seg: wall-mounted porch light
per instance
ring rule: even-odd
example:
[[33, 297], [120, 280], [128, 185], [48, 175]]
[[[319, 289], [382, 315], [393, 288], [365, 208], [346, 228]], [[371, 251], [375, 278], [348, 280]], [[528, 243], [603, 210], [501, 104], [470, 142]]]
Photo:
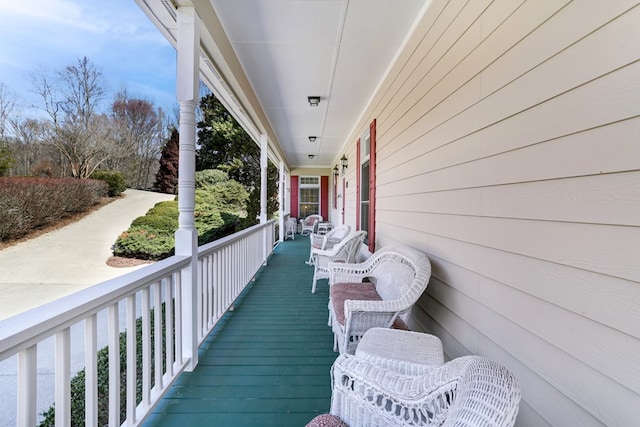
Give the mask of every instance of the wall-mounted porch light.
[[309, 154], [308, 157], [309, 159], [313, 159], [314, 157], [314, 155], [313, 154]]
[[316, 141], [317, 139], [317, 137], [315, 136], [309, 136], [308, 138], [311, 143], [312, 141], [312, 143]]
[[308, 101], [311, 107], [316, 107], [319, 105], [320, 101], [320, 96], [308, 96]]
[[342, 174], [344, 174], [346, 169], [348, 168], [348, 160], [345, 154], [344, 153], [340, 160], [342, 168]]
[[333, 169], [333, 174], [335, 179], [337, 179], [337, 178], [339, 174], [339, 170], [337, 165], [335, 165]]

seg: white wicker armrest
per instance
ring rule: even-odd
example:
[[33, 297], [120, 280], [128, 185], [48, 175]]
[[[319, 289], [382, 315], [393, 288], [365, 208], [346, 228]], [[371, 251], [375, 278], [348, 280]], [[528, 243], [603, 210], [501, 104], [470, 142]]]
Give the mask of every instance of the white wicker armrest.
[[333, 262], [328, 265], [330, 278], [329, 282], [332, 284], [335, 283], [360, 283], [363, 279], [369, 275], [370, 271], [364, 264], [367, 263], [341, 263]]
[[444, 364], [444, 356], [442, 342], [438, 337], [425, 333], [384, 328], [372, 328], [366, 332], [360, 341], [355, 352], [356, 356], [367, 358], [371, 357], [390, 361], [388, 366], [392, 367], [396, 364], [417, 364], [423, 366], [440, 366]]
[[323, 249], [325, 245], [326, 235], [322, 235], [314, 233], [310, 233], [310, 240], [312, 247], [315, 243], [316, 245], [320, 245]]
[[368, 313], [391, 313], [395, 314], [404, 312], [412, 307], [412, 303], [407, 302], [405, 298], [393, 300], [345, 300], [344, 305], [345, 320], [355, 315], [360, 315]]
[[434, 369], [424, 375], [403, 375], [387, 370], [376, 364], [358, 357], [347, 355], [340, 355], [334, 364], [332, 370], [332, 381], [333, 379], [331, 413], [338, 416], [348, 424], [353, 426], [386, 425], [412, 425], [423, 426], [440, 425], [446, 418], [449, 402], [453, 401], [454, 392], [458, 383], [446, 380], [445, 376], [439, 374], [439, 368]]
[[[377, 356], [369, 354], [358, 353], [356, 352], [356, 356], [378, 366], [382, 369], [388, 372], [393, 372], [401, 375], [414, 376], [428, 374], [441, 365], [410, 362], [397, 359], [387, 358]], [[363, 344], [359, 344], [358, 348]]]
[[320, 256], [331, 257], [335, 255], [333, 248], [329, 249], [324, 249], [312, 248], [313, 255], [314, 254]]
[[354, 426], [404, 425], [421, 426], [509, 427], [514, 425], [521, 396], [520, 387], [517, 380], [504, 366], [483, 357], [467, 356], [458, 358], [423, 375], [409, 376], [391, 372], [363, 358], [342, 354], [332, 366], [332, 391], [331, 414], [338, 416], [348, 424]]

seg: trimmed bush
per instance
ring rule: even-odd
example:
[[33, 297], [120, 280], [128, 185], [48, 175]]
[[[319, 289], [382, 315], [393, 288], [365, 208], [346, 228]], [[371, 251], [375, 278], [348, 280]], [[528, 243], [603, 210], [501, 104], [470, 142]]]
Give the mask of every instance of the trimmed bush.
[[72, 214], [86, 211], [103, 197], [107, 196], [107, 186], [103, 181], [70, 178], [62, 179], [38, 178], [11, 178], [5, 177], [0, 179], [0, 241], [18, 238], [34, 230], [53, 223]]
[[106, 171], [97, 171], [92, 173], [90, 177], [92, 179], [100, 180], [106, 182], [108, 186], [108, 193], [109, 197], [115, 197], [119, 195], [126, 190], [126, 180], [124, 174], [118, 171], [104, 170]]
[[[238, 182], [229, 179], [227, 173], [217, 170], [196, 172], [195, 211], [195, 224], [198, 234], [198, 244], [201, 245], [234, 233], [242, 222], [239, 213], [244, 213], [244, 206], [248, 193]], [[158, 203], [143, 216], [135, 219], [132, 223], [131, 228], [119, 236], [114, 246], [114, 255], [125, 257], [152, 260], [158, 260], [163, 259], [174, 254], [174, 235], [179, 226], [178, 221], [179, 213], [177, 200]]]
[[138, 227], [148, 229], [153, 229], [161, 231], [168, 233], [172, 233], [174, 231], [178, 228], [178, 219], [167, 216], [155, 215], [148, 214], [137, 218], [132, 222], [131, 227]]
[[115, 256], [148, 260], [160, 260], [173, 255], [175, 251], [175, 242], [173, 232], [169, 232], [152, 228], [144, 227], [132, 227], [120, 235], [115, 242], [113, 252]]
[[153, 208], [150, 209], [147, 214], [150, 215], [166, 216], [177, 220], [179, 216], [178, 203], [176, 199], [172, 201], [165, 201], [156, 203]]

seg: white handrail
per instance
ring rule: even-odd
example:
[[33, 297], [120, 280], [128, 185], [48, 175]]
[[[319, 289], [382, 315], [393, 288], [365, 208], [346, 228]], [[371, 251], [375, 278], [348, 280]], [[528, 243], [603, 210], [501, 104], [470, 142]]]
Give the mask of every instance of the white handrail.
[[[38, 344], [55, 336], [55, 393], [56, 425], [67, 425], [70, 421], [70, 366], [74, 348], [80, 347], [85, 367], [86, 426], [97, 425], [98, 403], [98, 346], [108, 346], [109, 380], [109, 396], [101, 398], [109, 403], [109, 425], [121, 425], [120, 378], [120, 341], [122, 332], [126, 334], [126, 373], [125, 425], [139, 425], [189, 361], [182, 358], [182, 315], [198, 311], [197, 337], [200, 344], [242, 292], [271, 254], [274, 242], [274, 221], [252, 227], [198, 248], [197, 277], [197, 307], [182, 306], [180, 272], [191, 266], [190, 257], [174, 256], [114, 279], [96, 285], [0, 322], [0, 361], [17, 355], [16, 424], [34, 426], [37, 418], [35, 399], [37, 392]], [[84, 338], [78, 343], [73, 340], [72, 327], [84, 323]], [[136, 347], [138, 329], [141, 329], [142, 347]], [[136, 394], [138, 380], [141, 384], [142, 396]]]

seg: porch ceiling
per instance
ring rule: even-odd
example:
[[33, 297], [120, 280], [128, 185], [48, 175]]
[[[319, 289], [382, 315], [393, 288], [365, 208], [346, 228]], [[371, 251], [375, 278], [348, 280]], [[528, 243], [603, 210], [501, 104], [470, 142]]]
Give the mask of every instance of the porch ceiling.
[[[227, 91], [226, 102], [236, 115], [245, 116], [244, 124], [268, 135], [276, 153], [291, 167], [332, 167], [386, 71], [390, 66], [416, 19], [420, 16], [429, 0], [177, 0], [175, 6], [194, 6], [203, 23], [201, 48], [207, 61], [201, 61], [201, 70], [205, 80], [216, 92]], [[175, 17], [172, 23], [166, 0], [135, 0], [175, 46]], [[309, 107], [307, 96], [321, 96], [320, 107]], [[309, 136], [319, 137], [313, 144], [309, 140]]]

